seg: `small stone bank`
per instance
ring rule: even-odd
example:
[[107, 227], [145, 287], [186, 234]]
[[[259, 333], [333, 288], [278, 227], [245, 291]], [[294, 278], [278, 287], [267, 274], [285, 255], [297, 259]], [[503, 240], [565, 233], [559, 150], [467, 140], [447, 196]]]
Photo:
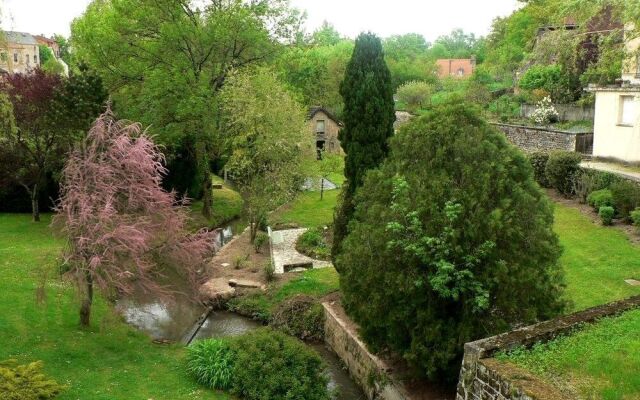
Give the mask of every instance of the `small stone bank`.
[[627, 299], [595, 307], [579, 312], [515, 330], [495, 336], [466, 344], [459, 380], [456, 400], [544, 400], [569, 399], [552, 386], [542, 381], [526, 371], [511, 364], [499, 361], [493, 358], [498, 352], [511, 350], [520, 347], [530, 347], [537, 343], [544, 343], [564, 334], [568, 334], [582, 324], [595, 322], [601, 318], [613, 316], [640, 307], [640, 295]]

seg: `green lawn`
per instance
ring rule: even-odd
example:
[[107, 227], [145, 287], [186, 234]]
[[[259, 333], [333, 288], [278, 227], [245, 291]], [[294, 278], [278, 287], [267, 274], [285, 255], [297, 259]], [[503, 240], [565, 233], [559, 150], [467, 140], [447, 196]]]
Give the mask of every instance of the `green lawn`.
[[333, 223], [333, 214], [334, 210], [340, 190], [333, 190], [329, 191], [325, 191], [323, 200], [320, 200], [320, 192], [302, 192], [291, 202], [270, 216], [270, 223], [274, 224], [283, 223], [294, 223], [304, 227], [315, 227], [327, 225]]
[[[110, 311], [110, 307], [98, 298], [94, 307], [91, 329], [80, 329], [78, 325], [78, 304], [71, 287], [61, 281], [54, 270], [61, 248], [61, 242], [53, 238], [48, 225], [51, 216], [44, 215], [42, 223], [31, 223], [29, 215], [0, 214], [0, 360], [13, 358], [23, 363], [43, 359], [45, 366], [45, 373], [69, 387], [59, 398], [104, 400], [123, 399], [228, 399], [228, 396], [200, 388], [184, 371], [183, 363], [184, 349], [179, 346], [161, 346], [152, 344], [149, 338], [131, 328]], [[47, 279], [45, 301], [39, 305], [36, 301], [36, 289], [45, 275]]]
[[279, 304], [288, 299], [300, 294], [318, 298], [339, 290], [339, 278], [337, 273], [334, 268], [324, 268], [309, 270], [301, 273], [294, 279], [282, 285], [276, 284], [271, 287], [266, 293], [257, 293], [232, 299], [229, 304], [229, 309], [254, 318], [265, 321], [269, 320], [273, 312]]
[[620, 400], [640, 398], [640, 337], [640, 310], [633, 310], [616, 317], [604, 319], [595, 324], [586, 326], [575, 333], [535, 347], [529, 350], [517, 350], [509, 354], [498, 355], [498, 359], [510, 361], [532, 372], [547, 381], [554, 383], [562, 389], [571, 391], [588, 399]]
[[564, 251], [560, 261], [566, 272], [567, 286], [567, 295], [574, 303], [574, 310], [578, 310], [624, 298], [640, 294], [640, 287], [633, 287], [624, 282], [624, 279], [633, 278], [640, 279], [640, 247], [631, 243], [625, 233], [610, 227], [604, 227], [596, 223], [576, 209], [560, 204], [555, 205], [555, 230], [558, 234]]
[[212, 179], [214, 184], [223, 184], [222, 189], [215, 189], [212, 191], [213, 195], [213, 202], [212, 217], [207, 221], [202, 214], [202, 209], [203, 205], [202, 201], [196, 201], [191, 204], [193, 222], [193, 226], [200, 227], [206, 226], [212, 228], [216, 228], [241, 216], [243, 209], [243, 200], [240, 194], [228, 186], [224, 184], [222, 179], [214, 175]]

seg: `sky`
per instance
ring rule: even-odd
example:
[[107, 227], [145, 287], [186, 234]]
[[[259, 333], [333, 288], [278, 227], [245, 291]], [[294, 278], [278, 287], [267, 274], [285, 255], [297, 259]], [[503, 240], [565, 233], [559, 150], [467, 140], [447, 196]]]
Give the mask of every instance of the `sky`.
[[[428, 0], [291, 0], [292, 5], [307, 12], [306, 28], [310, 32], [320, 26], [324, 20], [330, 21], [343, 35], [353, 38], [363, 31], [371, 31], [383, 37], [393, 35], [413, 32], [422, 34], [429, 42], [441, 35], [447, 34], [456, 28], [462, 28], [466, 32], [472, 32], [478, 35], [485, 35], [489, 32], [492, 20], [496, 17], [508, 15], [517, 8], [517, 0], [446, 0], [442, 1]], [[2, 12], [2, 29], [49, 35], [56, 33], [66, 36], [70, 34], [69, 25], [74, 18], [82, 14], [90, 0], [0, 0], [0, 8]]]

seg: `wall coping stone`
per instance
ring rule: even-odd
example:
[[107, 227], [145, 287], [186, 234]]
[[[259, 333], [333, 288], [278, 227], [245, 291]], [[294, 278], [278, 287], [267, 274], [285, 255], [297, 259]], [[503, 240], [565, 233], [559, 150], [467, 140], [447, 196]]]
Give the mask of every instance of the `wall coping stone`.
[[622, 300], [590, 308], [585, 310], [539, 323], [487, 338], [465, 344], [465, 357], [470, 356], [477, 360], [491, 357], [499, 351], [512, 349], [521, 346], [530, 346], [538, 342], [548, 341], [559, 335], [570, 331], [585, 323], [592, 323], [599, 319], [616, 315], [640, 307], [640, 295]]
[[511, 124], [494, 122], [490, 122], [491, 125], [507, 127], [516, 128], [520, 128], [539, 131], [550, 132], [576, 136], [588, 134], [593, 134], [593, 131], [583, 132], [573, 132], [564, 130], [560, 130], [547, 127], [540, 126], [536, 126], [517, 124]]

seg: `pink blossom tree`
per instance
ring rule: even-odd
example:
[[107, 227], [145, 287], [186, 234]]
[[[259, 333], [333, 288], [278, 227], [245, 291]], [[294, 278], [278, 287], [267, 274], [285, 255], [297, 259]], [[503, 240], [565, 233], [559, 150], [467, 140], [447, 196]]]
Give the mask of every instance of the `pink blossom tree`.
[[178, 201], [173, 193], [166, 192], [161, 187], [161, 181], [167, 170], [163, 167], [164, 157], [150, 137], [141, 131], [140, 124], [116, 120], [111, 111], [107, 110], [95, 122], [83, 143], [72, 152], [63, 171], [61, 186], [61, 196], [58, 202], [54, 222], [60, 224], [69, 241], [64, 255], [81, 295], [80, 321], [83, 326], [89, 326], [94, 287], [109, 297], [131, 294], [136, 287], [162, 297], [172, 294], [171, 286], [161, 283], [167, 275], [177, 273], [193, 285], [197, 284], [207, 258], [215, 251], [215, 232], [201, 231], [191, 234], [185, 229], [189, 218], [183, 201]]

